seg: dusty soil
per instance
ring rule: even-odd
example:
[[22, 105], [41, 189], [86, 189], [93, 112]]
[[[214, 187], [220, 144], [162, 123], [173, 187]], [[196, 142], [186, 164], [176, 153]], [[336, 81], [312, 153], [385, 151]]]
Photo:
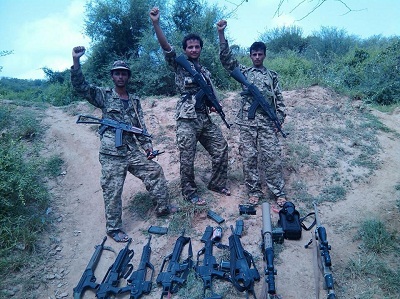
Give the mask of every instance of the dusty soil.
[[[99, 111], [84, 103], [68, 108], [49, 108], [44, 123], [48, 128], [46, 136], [47, 148], [44, 155], [60, 154], [65, 163], [63, 171], [55, 182], [49, 182], [54, 198], [51, 213], [56, 220], [55, 230], [51, 236], [52, 248], [46, 272], [54, 274], [48, 278], [46, 286], [40, 289], [43, 298], [72, 298], [72, 290], [77, 284], [94, 250], [94, 246], [100, 243], [105, 235], [105, 223], [102, 193], [99, 182], [100, 166], [98, 159], [99, 139], [92, 125], [75, 124], [78, 113], [99, 115]], [[381, 219], [392, 218], [392, 227], [398, 228], [400, 224], [398, 210], [393, 208], [398, 197], [395, 188], [400, 182], [400, 159], [399, 140], [393, 132], [385, 133], [381, 132], [378, 137], [381, 148], [378, 155], [370, 158], [379, 164], [378, 169], [368, 177], [362, 169], [352, 171], [354, 176], [359, 175], [363, 180], [353, 180], [344, 200], [323, 203], [319, 205], [320, 217], [328, 232], [337, 291], [340, 298], [362, 298], [356, 282], [343, 279], [343, 274], [350, 257], [357, 255], [359, 244], [353, 240], [358, 227], [364, 217]], [[257, 215], [243, 217], [238, 214], [238, 204], [245, 200], [244, 186], [240, 180], [241, 159], [238, 153], [237, 128], [223, 129], [230, 146], [230, 188], [233, 196], [226, 197], [204, 191], [204, 196], [211, 198], [210, 208], [226, 219], [222, 226], [224, 230], [223, 243], [227, 244], [230, 233], [229, 226], [234, 225], [237, 219], [244, 219], [245, 230], [241, 239], [243, 245], [255, 258], [260, 273], [263, 280], [263, 266], [260, 248], [262, 220], [261, 206], [257, 207]], [[285, 299], [315, 298], [312, 250], [303, 248], [312, 235], [305, 231], [300, 241], [285, 240], [274, 262], [277, 270], [276, 283], [278, 293]], [[179, 166], [175, 138], [173, 114], [176, 98], [146, 99], [143, 103], [149, 130], [154, 136], [154, 148], [166, 151], [158, 159], [169, 182], [173, 185], [179, 183]], [[337, 105], [339, 110], [345, 108], [347, 100], [319, 87], [284, 93], [289, 115], [285, 127], [289, 132], [295, 128], [311, 128], [322, 121], [317, 118], [328, 119], [335, 124], [339, 123], [327, 111], [321, 111], [313, 117], [307, 117], [297, 108], [306, 105], [310, 107]], [[130, 247], [135, 253], [132, 263], [136, 270], [147, 235], [146, 231], [150, 225], [168, 226], [174, 216], [163, 219], [156, 219], [151, 211], [144, 216], [127, 208], [134, 195], [145, 190], [143, 184], [135, 177], [128, 175], [125, 185], [123, 197], [124, 206], [123, 223], [125, 230], [133, 240]], [[292, 187], [295, 181], [300, 179], [309, 184], [309, 194], [315, 193], [328, 183], [322, 179], [330, 176], [329, 169], [325, 168], [315, 171], [304, 165], [294, 168], [293, 163], [285, 169], [289, 196], [301, 209], [302, 213], [310, 211], [310, 205], [306, 205]], [[162, 236], [154, 235], [151, 241], [152, 252], [151, 261], [155, 267], [155, 278], [160, 269], [163, 258], [172, 251], [173, 245], [179, 234], [172, 232]], [[194, 253], [201, 249], [200, 238], [207, 225], [218, 225], [202, 213], [197, 213], [186, 234], [192, 238]], [[105, 251], [95, 272], [99, 283], [123, 245], [115, 242], [109, 238], [105, 243], [117, 252]], [[375, 115], [391, 130], [400, 133], [400, 113], [387, 114], [374, 111]], [[197, 180], [206, 181], [210, 162], [200, 148], [196, 164]], [[237, 94], [231, 93], [224, 105], [228, 120], [233, 121]], [[290, 134], [287, 141], [282, 139], [284, 153], [289, 153], [289, 139], [309, 137], [309, 142], [315, 142], [304, 129], [301, 134]], [[228, 282], [219, 282], [231, 290], [224, 298], [245, 298], [244, 294], [236, 292]], [[161, 288], [156, 285], [154, 277], [152, 292], [143, 298], [160, 298]], [[329, 149], [325, 150], [324, 144], [314, 143], [315, 148], [323, 147], [323, 155], [320, 159], [328, 159]], [[260, 294], [264, 285], [261, 281], [256, 283], [256, 295]], [[94, 293], [88, 289], [83, 298], [95, 298]], [[344, 176], [348, 175], [343, 165], [335, 170], [342, 171]], [[278, 214], [272, 210], [273, 223], [277, 222]], [[181, 204], [179, 196], [172, 199], [174, 203]], [[172, 297], [189, 298], [189, 295], [175, 295]], [[330, 142], [344, 145], [346, 140]], [[128, 293], [117, 298], [130, 298]], [[222, 255], [215, 248], [215, 255]], [[321, 299], [325, 296], [321, 288]], [[357, 111], [361, 106], [351, 108]], [[201, 282], [198, 287], [201, 294]], [[320, 132], [320, 138], [325, 136]]]

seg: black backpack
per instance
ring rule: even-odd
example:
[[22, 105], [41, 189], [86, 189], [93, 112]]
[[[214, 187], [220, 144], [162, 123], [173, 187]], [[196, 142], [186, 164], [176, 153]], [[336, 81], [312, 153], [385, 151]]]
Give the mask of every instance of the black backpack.
[[311, 215], [315, 214], [313, 211], [301, 219], [300, 214], [295, 208], [295, 205], [291, 202], [286, 202], [282, 208], [279, 212], [279, 218], [278, 225], [282, 227], [285, 239], [293, 240], [297, 240], [301, 239], [302, 229], [309, 230], [315, 225], [315, 221], [307, 228], [303, 223], [304, 219]]

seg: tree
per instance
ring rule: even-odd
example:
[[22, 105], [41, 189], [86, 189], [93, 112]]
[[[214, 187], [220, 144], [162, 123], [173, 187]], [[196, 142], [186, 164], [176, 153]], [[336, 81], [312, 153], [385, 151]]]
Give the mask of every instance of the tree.
[[[0, 50], [0, 57], [6, 56], [12, 54], [13, 52], [14, 51]], [[0, 68], [0, 72], [1, 72], [3, 67], [1, 65]]]
[[140, 43], [143, 33], [149, 25], [148, 18], [148, 0], [89, 0], [86, 6], [85, 33], [92, 39], [91, 51], [88, 60], [90, 78], [94, 79], [94, 83], [99, 83], [108, 77], [108, 72], [99, 73], [103, 70], [108, 70], [111, 62], [118, 59], [126, 60], [139, 57]]
[[292, 51], [296, 52], [301, 53], [305, 50], [307, 44], [305, 39], [302, 36], [303, 32], [301, 28], [297, 26], [285, 26], [283, 27], [279, 27], [268, 31], [260, 36], [260, 39], [266, 43], [269, 51], [276, 53], [287, 51]]

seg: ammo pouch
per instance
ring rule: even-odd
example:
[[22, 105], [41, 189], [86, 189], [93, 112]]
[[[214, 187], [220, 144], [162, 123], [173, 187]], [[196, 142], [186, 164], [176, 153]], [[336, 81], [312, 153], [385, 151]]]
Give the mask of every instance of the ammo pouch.
[[316, 213], [312, 212], [301, 218], [299, 212], [295, 209], [295, 205], [291, 202], [286, 202], [283, 207], [279, 212], [279, 216], [278, 225], [282, 227], [283, 233], [285, 239], [294, 240], [298, 240], [301, 238], [302, 228], [308, 231], [312, 229], [316, 222], [315, 218], [310, 226], [306, 227], [303, 222], [306, 218]]
[[295, 205], [291, 202], [286, 202], [283, 207], [279, 212], [279, 219], [278, 223], [282, 228], [284, 235], [285, 239], [293, 240], [297, 240], [301, 238], [302, 229], [299, 212], [295, 209]]

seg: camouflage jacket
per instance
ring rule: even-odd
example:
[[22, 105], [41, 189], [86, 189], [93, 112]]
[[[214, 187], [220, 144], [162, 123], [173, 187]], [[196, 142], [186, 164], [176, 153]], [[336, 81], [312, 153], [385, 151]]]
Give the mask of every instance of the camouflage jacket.
[[[259, 69], [252, 67], [247, 67], [239, 63], [237, 59], [234, 56], [227, 42], [225, 43], [220, 43], [220, 60], [224, 68], [231, 72], [235, 67], [239, 67], [241, 72], [242, 72], [249, 82], [255, 85], [269, 102], [272, 108], [274, 107], [278, 118], [281, 123], [283, 123], [286, 116], [285, 110], [285, 106], [283, 102], [283, 98], [279, 84], [277, 73], [264, 67], [264, 69]], [[241, 105], [236, 122], [240, 125], [247, 125], [254, 126], [258, 124], [258, 120], [264, 120], [269, 119], [260, 106], [256, 109], [256, 115], [254, 120], [249, 120], [247, 116], [250, 107], [253, 100], [252, 94], [243, 94]], [[243, 86], [242, 86], [243, 90], [247, 89]]]
[[[125, 123], [146, 130], [143, 113], [139, 99], [135, 94], [129, 94], [128, 108], [124, 108], [124, 106], [118, 95], [114, 89], [97, 87], [90, 84], [84, 78], [81, 68], [76, 70], [71, 67], [71, 82], [75, 90], [90, 103], [102, 110], [102, 117]], [[152, 147], [151, 140], [150, 138], [125, 132], [123, 134], [123, 145], [119, 147], [115, 147], [115, 130], [110, 128], [105, 131], [100, 138], [101, 140], [100, 153], [118, 156], [126, 156], [129, 150], [138, 147], [137, 140], [144, 150]]]
[[[175, 83], [178, 90], [181, 96], [177, 103], [176, 110], [175, 119], [177, 120], [181, 118], [188, 119], [193, 119], [197, 118], [196, 109], [195, 111], [196, 100], [195, 96], [197, 92], [201, 89], [189, 72], [175, 62], [176, 53], [174, 49], [169, 52], [165, 52], [165, 59], [170, 68], [175, 72]], [[211, 82], [211, 75], [209, 71], [201, 65], [199, 70], [206, 80], [206, 81]], [[195, 70], [193, 63], [189, 61], [193, 69]], [[204, 111], [208, 112], [206, 108], [204, 106]]]

